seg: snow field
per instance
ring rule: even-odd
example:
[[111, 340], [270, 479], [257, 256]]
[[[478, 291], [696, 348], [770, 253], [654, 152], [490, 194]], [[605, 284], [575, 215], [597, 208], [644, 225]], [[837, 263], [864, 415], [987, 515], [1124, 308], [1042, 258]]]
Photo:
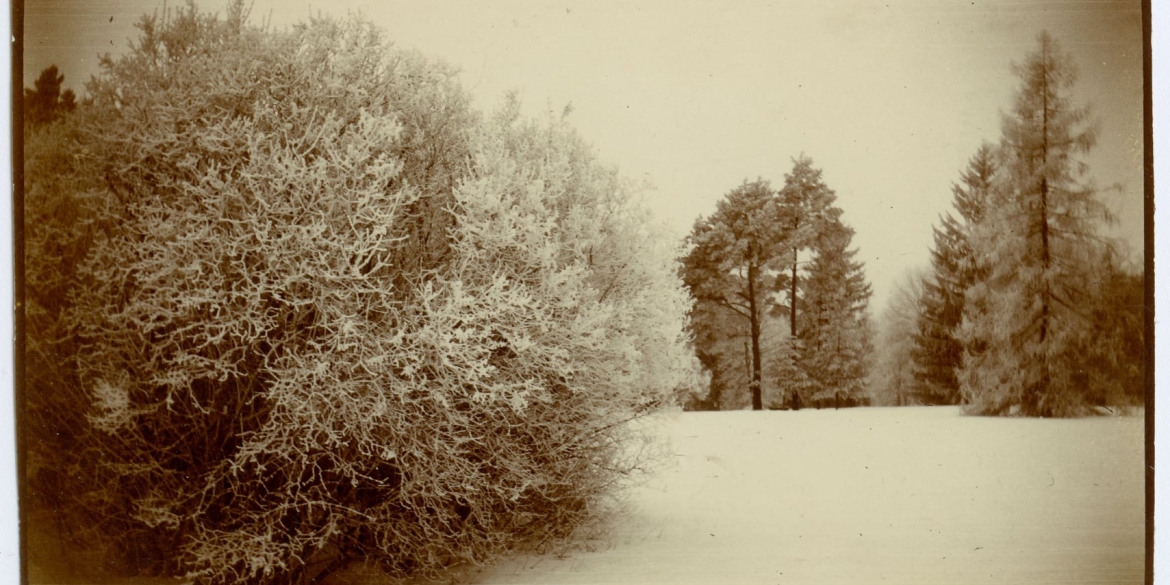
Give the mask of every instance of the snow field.
[[1142, 417], [1107, 417], [1067, 420], [962, 417], [953, 406], [761, 412], [682, 413], [662, 417], [661, 430], [669, 436], [674, 462], [630, 494], [629, 510], [616, 519], [608, 535], [565, 557], [526, 554], [459, 579], [481, 585], [624, 583], [920, 583], [924, 584], [1013, 583], [1143, 583], [1145, 530]]

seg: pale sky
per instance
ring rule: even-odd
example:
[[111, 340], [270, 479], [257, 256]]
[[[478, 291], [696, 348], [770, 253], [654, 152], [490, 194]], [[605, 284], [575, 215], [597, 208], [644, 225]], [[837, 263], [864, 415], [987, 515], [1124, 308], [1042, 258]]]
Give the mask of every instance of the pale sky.
[[[982, 140], [998, 141], [1000, 113], [1010, 108], [1016, 81], [1009, 66], [1034, 48], [1036, 33], [1047, 28], [1075, 58], [1081, 74], [1074, 95], [1079, 103], [1090, 103], [1100, 123], [1099, 143], [1089, 161], [1097, 185], [1122, 184], [1125, 193], [1105, 198], [1122, 219], [1114, 232], [1129, 241], [1136, 261], [1142, 250], [1142, 52], [1141, 3], [1136, 0], [1078, 1], [789, 1], [720, 3], [691, 1], [413, 2], [255, 0], [251, 19], [282, 27], [319, 12], [341, 16], [358, 11], [386, 30], [388, 40], [454, 64], [480, 110], [491, 109], [509, 89], [518, 89], [531, 116], [574, 106], [569, 119], [605, 162], [616, 165], [624, 175], [656, 186], [645, 197], [654, 214], [682, 238], [698, 216], [712, 213], [716, 201], [745, 179], [766, 178], [779, 188], [794, 156], [808, 154], [834, 189], [875, 292], [870, 308], [879, 315], [893, 283], [909, 268], [928, 265], [932, 226], [951, 206], [951, 186]], [[96, 53], [124, 51], [139, 15], [163, 6], [154, 0], [26, 0], [24, 85], [50, 64], [58, 64], [68, 86], [83, 94], [83, 81], [96, 72]], [[203, 1], [202, 7], [222, 12], [225, 2]]]

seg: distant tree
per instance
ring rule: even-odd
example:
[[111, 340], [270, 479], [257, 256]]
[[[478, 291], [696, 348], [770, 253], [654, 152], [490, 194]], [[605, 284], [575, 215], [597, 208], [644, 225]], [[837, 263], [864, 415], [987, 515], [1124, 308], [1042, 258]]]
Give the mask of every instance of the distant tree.
[[[749, 383], [752, 409], [763, 409], [762, 384], [762, 321], [771, 304], [771, 297], [783, 283], [783, 274], [779, 269], [787, 259], [787, 245], [775, 194], [767, 181], [760, 179], [750, 183], [746, 182], [734, 189], [718, 202], [716, 212], [709, 217], [697, 220], [687, 240], [690, 249], [682, 262], [682, 278], [696, 301], [698, 312], [704, 312], [716, 321], [701, 316], [694, 323], [697, 339], [711, 338], [710, 331], [718, 325], [718, 317], [733, 317], [746, 328], [751, 375]], [[708, 348], [702, 348], [707, 354], [705, 365], [712, 365], [714, 358]], [[713, 385], [723, 375], [713, 372]]]
[[934, 228], [934, 246], [931, 251], [932, 278], [925, 280], [913, 352], [921, 401], [926, 404], [957, 404], [960, 400], [959, 383], [955, 372], [961, 363], [963, 347], [956, 334], [961, 323], [966, 292], [980, 277], [969, 239], [970, 229], [984, 217], [995, 178], [996, 163], [993, 146], [985, 143], [977, 151], [960, 176], [961, 184], [953, 184], [953, 205], [960, 219], [947, 212], [941, 219], [941, 226]]
[[1073, 379], [1081, 364], [1077, 349], [1091, 332], [1090, 312], [1105, 254], [1097, 227], [1112, 217], [1096, 196], [1097, 190], [1086, 180], [1087, 166], [1077, 158], [1087, 153], [1096, 143], [1087, 108], [1074, 107], [1069, 95], [1076, 78], [1074, 61], [1046, 31], [1037, 37], [1038, 49], [1012, 68], [1021, 81], [1011, 110], [1003, 116], [1000, 150], [1002, 177], [995, 189], [985, 218], [972, 231], [971, 240], [978, 266], [986, 268], [987, 276], [968, 290], [960, 337], [966, 349], [958, 378], [968, 413], [1003, 414], [1015, 408], [1027, 416], [1071, 416], [1083, 411], [1085, 396]]
[[24, 88], [24, 112], [26, 124], [35, 125], [41, 125], [52, 121], [62, 114], [72, 112], [76, 107], [74, 92], [70, 89], [60, 90], [65, 77], [58, 72], [56, 65], [52, 65], [42, 71], [34, 83], [34, 88]]
[[901, 406], [925, 403], [913, 353], [915, 349], [921, 315], [925, 309], [923, 301], [931, 275], [925, 268], [905, 273], [897, 282], [879, 319], [875, 345], [875, 361], [872, 373], [870, 394], [876, 404], [895, 406]]
[[744, 184], [728, 194], [711, 217], [699, 219], [687, 240], [691, 248], [683, 262], [683, 278], [696, 300], [691, 320], [698, 357], [711, 375], [711, 406], [737, 407], [736, 388], [746, 384], [739, 373], [747, 371], [752, 409], [800, 404], [801, 393], [819, 393], [836, 384], [843, 396], [855, 397], [862, 389], [870, 340], [868, 317], [864, 317], [869, 291], [860, 264], [853, 260], [857, 250], [847, 250], [854, 231], [841, 223], [842, 210], [834, 206], [835, 196], [809, 158], [802, 156], [794, 160], [783, 189], [775, 193], [763, 179]]
[[814, 243], [815, 256], [810, 264], [805, 285], [805, 323], [801, 332], [799, 366], [808, 378], [810, 399], [816, 401], [847, 399], [851, 404], [864, 401], [872, 347], [872, 331], [868, 315], [868, 302], [872, 289], [865, 278], [863, 264], [855, 259], [858, 250], [849, 248], [854, 231], [838, 221], [824, 224]]

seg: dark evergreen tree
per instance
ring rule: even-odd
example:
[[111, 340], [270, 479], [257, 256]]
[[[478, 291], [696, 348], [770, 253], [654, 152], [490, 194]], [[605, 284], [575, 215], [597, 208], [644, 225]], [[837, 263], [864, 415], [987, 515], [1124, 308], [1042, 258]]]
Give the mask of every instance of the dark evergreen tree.
[[1091, 330], [1076, 350], [1083, 357], [1078, 370], [1074, 375], [1075, 383], [1089, 405], [1112, 408], [1143, 405], [1145, 401], [1145, 327], [1144, 276], [1139, 269], [1126, 269], [1119, 258], [1111, 250], [1099, 275], [1099, 284], [1090, 311]]
[[61, 87], [65, 76], [59, 73], [56, 65], [52, 65], [42, 71], [34, 84], [34, 88], [24, 88], [24, 111], [26, 124], [38, 125], [50, 122], [63, 113], [71, 112], [76, 108], [75, 95], [72, 90], [67, 89], [62, 92]]
[[780, 193], [771, 190], [766, 180], [745, 183], [728, 194], [711, 217], [699, 219], [688, 239], [691, 249], [682, 262], [683, 279], [697, 302], [690, 316], [697, 356], [711, 375], [711, 389], [704, 406], [740, 408], [737, 388], [749, 387], [752, 409], [789, 405], [795, 407], [815, 394], [823, 398], [838, 393], [856, 403], [864, 389], [871, 334], [865, 311], [870, 291], [855, 251], [848, 248], [854, 231], [840, 222], [841, 210], [833, 205], [836, 198], [808, 157], [793, 159], [793, 166]]
[[993, 147], [985, 142], [970, 160], [967, 168], [960, 174], [961, 184], [952, 185], [953, 203], [960, 219], [949, 213], [941, 217], [941, 226], [934, 228], [934, 246], [931, 251], [932, 278], [925, 281], [917, 332], [913, 349], [919, 401], [925, 404], [956, 404], [960, 401], [959, 384], [955, 372], [961, 363], [963, 347], [955, 335], [957, 327], [961, 324], [966, 290], [979, 279], [979, 271], [973, 261], [968, 235], [971, 227], [982, 219], [993, 182], [996, 166]]
[[[801, 333], [801, 351], [798, 363], [808, 379], [808, 398], [819, 403], [844, 400], [853, 405], [864, 401], [872, 342], [872, 330], [868, 317], [868, 301], [872, 291], [865, 278], [863, 264], [855, 259], [858, 250], [849, 248], [854, 231], [834, 217], [829, 217], [832, 221], [825, 223], [814, 243], [815, 257], [809, 265], [809, 273], [804, 285], [806, 304], [804, 324]], [[840, 211], [833, 208], [829, 216], [840, 216]]]

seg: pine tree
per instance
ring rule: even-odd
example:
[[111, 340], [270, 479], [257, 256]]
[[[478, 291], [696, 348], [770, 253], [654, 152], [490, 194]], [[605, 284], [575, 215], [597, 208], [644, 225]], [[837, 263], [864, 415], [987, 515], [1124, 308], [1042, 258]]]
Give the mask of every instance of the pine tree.
[[837, 195], [823, 182], [821, 170], [813, 167], [811, 158], [803, 155], [793, 160], [793, 170], [785, 176], [785, 184], [779, 195], [781, 209], [780, 216], [787, 230], [785, 242], [791, 253], [788, 269], [790, 273], [787, 290], [790, 331], [793, 338], [798, 336], [799, 275], [800, 253], [811, 248], [817, 236], [828, 224], [837, 220], [842, 212], [833, 206]]
[[56, 65], [52, 65], [42, 71], [34, 83], [34, 88], [24, 88], [24, 111], [26, 123], [33, 125], [41, 125], [52, 121], [62, 114], [73, 111], [76, 107], [74, 91], [67, 89], [62, 92], [61, 87], [64, 80], [64, 75], [59, 73]]
[[784, 244], [788, 252], [787, 267], [788, 277], [785, 289], [787, 304], [778, 308], [786, 311], [790, 328], [788, 353], [784, 359], [791, 367], [779, 369], [782, 383], [788, 390], [789, 399], [797, 408], [801, 401], [800, 392], [809, 388], [808, 373], [799, 358], [805, 351], [803, 320], [800, 311], [807, 311], [807, 296], [802, 298], [801, 292], [803, 288], [800, 266], [809, 262], [801, 260], [801, 253], [811, 253], [820, 234], [838, 221], [842, 211], [833, 206], [837, 195], [823, 181], [821, 169], [815, 168], [810, 157], [802, 155], [794, 160], [792, 171], [785, 175], [785, 184], [779, 195], [781, 220], [785, 228]]
[[[716, 211], [711, 217], [698, 219], [688, 239], [691, 249], [683, 261], [683, 279], [699, 306], [719, 307], [717, 314], [736, 317], [746, 328], [751, 367], [750, 392], [753, 411], [763, 409], [762, 383], [763, 357], [761, 348], [762, 322], [773, 294], [783, 283], [783, 273], [777, 269], [785, 254], [783, 225], [779, 220], [775, 193], [766, 180], [760, 179], [750, 183], [745, 182], [718, 202]], [[715, 360], [708, 351], [707, 364], [713, 365]], [[720, 372], [713, 370], [713, 384]], [[696, 321], [695, 326], [702, 327], [704, 321]]]
[[962, 320], [965, 293], [980, 277], [973, 262], [969, 238], [970, 227], [982, 219], [993, 182], [996, 166], [993, 147], [985, 143], [978, 150], [960, 176], [962, 184], [952, 185], [953, 204], [961, 219], [956, 219], [950, 212], [941, 217], [941, 227], [934, 227], [934, 246], [931, 252], [932, 278], [925, 281], [913, 352], [920, 401], [926, 404], [956, 404], [960, 401], [959, 384], [955, 373], [961, 362], [963, 348], [955, 333]]
[[688, 239], [691, 248], [683, 263], [683, 278], [697, 302], [690, 319], [698, 358], [712, 377], [707, 405], [737, 409], [741, 404], [737, 388], [749, 387], [752, 409], [790, 404], [798, 408], [804, 395], [837, 393], [858, 400], [864, 387], [872, 333], [864, 310], [870, 293], [855, 251], [848, 248], [854, 231], [840, 223], [841, 209], [834, 207], [835, 195], [807, 156], [793, 159], [793, 168], [778, 194], [763, 180], [744, 184], [728, 194], [711, 217], [699, 219]]
[[1012, 70], [1021, 79], [1013, 107], [1002, 119], [1001, 159], [1003, 176], [994, 192], [985, 218], [972, 230], [971, 239], [977, 263], [987, 269], [987, 276], [969, 289], [960, 338], [965, 345], [964, 362], [957, 375], [968, 413], [1003, 414], [1017, 406], [1021, 414], [1033, 416], [1069, 416], [1081, 412], [1084, 397], [1072, 380], [1079, 367], [1076, 349], [1090, 332], [1089, 310], [1096, 280], [1093, 273], [1102, 261], [1104, 248], [1095, 228], [1112, 217], [1096, 196], [1096, 189], [1086, 180], [1087, 166], [1077, 158], [1093, 148], [1095, 137], [1087, 108], [1073, 106], [1070, 93], [1076, 78], [1074, 62], [1046, 31], [1038, 36], [1038, 48]]

